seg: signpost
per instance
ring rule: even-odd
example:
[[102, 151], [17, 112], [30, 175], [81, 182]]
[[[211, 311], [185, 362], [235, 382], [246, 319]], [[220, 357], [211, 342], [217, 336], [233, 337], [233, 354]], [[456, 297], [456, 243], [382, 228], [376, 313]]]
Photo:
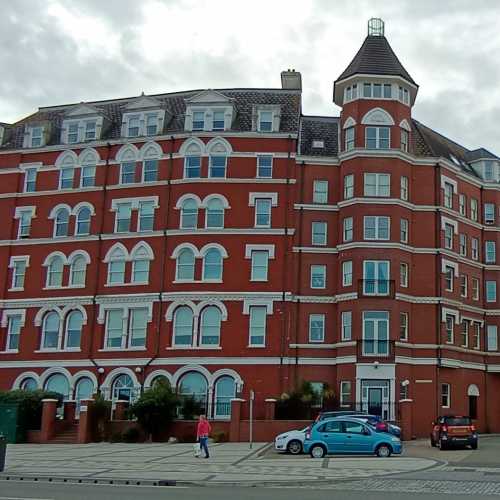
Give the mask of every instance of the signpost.
[[250, 402], [249, 415], [250, 419], [249, 424], [249, 446], [251, 450], [253, 446], [253, 405], [255, 397], [255, 394], [253, 390], [250, 390]]

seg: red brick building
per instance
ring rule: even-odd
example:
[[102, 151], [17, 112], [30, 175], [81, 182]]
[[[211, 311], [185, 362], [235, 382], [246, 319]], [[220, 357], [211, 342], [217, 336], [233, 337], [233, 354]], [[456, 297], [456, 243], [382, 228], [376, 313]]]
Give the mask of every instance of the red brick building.
[[497, 258], [500, 159], [484, 149], [468, 150], [411, 118], [418, 87], [392, 51], [379, 20], [371, 20], [367, 38], [349, 66], [334, 83], [334, 102], [343, 109], [339, 117], [304, 116], [301, 107], [301, 74], [293, 71], [282, 72], [282, 88], [201, 90], [43, 108], [16, 124], [0, 124], [0, 256], [1, 268], [0, 389], [43, 387], [60, 391], [69, 399], [84, 399], [99, 389], [110, 399], [133, 398], [160, 377], [166, 377], [180, 394], [193, 394], [206, 404], [210, 418], [228, 418], [231, 398], [254, 391], [258, 400], [276, 397], [305, 380], [332, 387], [341, 406], [357, 405], [396, 420], [400, 404], [410, 405], [414, 435], [427, 435], [430, 421], [439, 413], [471, 413], [483, 430], [500, 431], [500, 354], [498, 340], [500, 307], [496, 290], [500, 267]]

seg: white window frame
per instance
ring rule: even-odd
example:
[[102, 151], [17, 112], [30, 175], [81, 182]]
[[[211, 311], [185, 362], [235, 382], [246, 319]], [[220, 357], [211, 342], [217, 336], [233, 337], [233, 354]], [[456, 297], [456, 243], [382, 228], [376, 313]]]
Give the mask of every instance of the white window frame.
[[[366, 172], [364, 175], [364, 188], [363, 193], [365, 197], [380, 197], [389, 198], [391, 195], [391, 174], [387, 173]], [[372, 185], [368, 183], [368, 179], [372, 176], [374, 176], [374, 194], [369, 194], [368, 192]], [[389, 183], [382, 185], [381, 180], [386, 178], [387, 178]], [[386, 193], [385, 189], [389, 190]]]
[[473, 335], [474, 343], [473, 348], [477, 350], [480, 350], [481, 346], [481, 323], [477, 322], [473, 322]]
[[[29, 267], [30, 256], [12, 256], [10, 259], [9, 268], [12, 269], [11, 284], [9, 291], [20, 291], [24, 290], [24, 286], [26, 281], [27, 270]], [[24, 269], [24, 273], [22, 273], [23, 278], [22, 281], [23, 281], [22, 286], [16, 286], [16, 281], [17, 281], [16, 277], [18, 276], [17, 269], [17, 264], [21, 262], [25, 264]]]
[[344, 176], [344, 199], [350, 199], [354, 197], [354, 174], [348, 174]]
[[446, 249], [449, 249], [453, 250], [454, 230], [454, 226], [448, 223], [444, 223], [444, 245]]
[[[268, 312], [269, 312], [267, 306], [258, 304], [254, 304], [249, 306], [248, 310], [249, 320], [249, 330], [248, 347], [265, 347], [266, 345], [267, 322]], [[263, 343], [252, 343], [252, 329], [256, 327], [252, 323], [253, 316], [252, 311], [257, 310], [255, 309], [264, 310], [265, 314], [264, 313], [263, 339]]]
[[406, 288], [408, 287], [409, 279], [409, 267], [408, 263], [404, 262], [400, 262], [400, 286]]
[[477, 221], [478, 219], [478, 200], [474, 198], [471, 198], [470, 201], [470, 219], [474, 221]]
[[355, 129], [354, 125], [347, 127], [344, 132], [345, 142], [344, 147], [346, 152], [354, 149], [355, 147]]
[[352, 286], [353, 280], [353, 262], [350, 260], [346, 261], [342, 261], [342, 286], [346, 287], [347, 286]]
[[353, 241], [353, 217], [347, 217], [343, 219], [343, 241], [344, 243]]
[[350, 341], [352, 338], [352, 311], [343, 311], [341, 314], [341, 341]]
[[[264, 196], [260, 198], [256, 197], [254, 201], [255, 205], [255, 213], [254, 228], [270, 228], [272, 224], [272, 211], [273, 203], [272, 199]], [[269, 221], [265, 224], [258, 224], [258, 207], [263, 203], [268, 204], [268, 212], [265, 213]]]
[[[485, 294], [486, 302], [489, 303], [495, 303], [497, 300], [497, 284], [496, 280], [485, 280]], [[491, 294], [489, 293], [491, 290]]]
[[492, 351], [498, 351], [498, 330], [497, 325], [487, 325], [487, 343], [486, 350], [491, 352]]
[[444, 266], [445, 282], [445, 291], [453, 292], [454, 288], [454, 277], [455, 271], [454, 267], [447, 265]]
[[[17, 239], [22, 239], [27, 238], [30, 236], [32, 221], [35, 216], [36, 210], [36, 206], [20, 206], [15, 208], [15, 214], [14, 218], [18, 221]], [[29, 220], [28, 224], [23, 225], [23, 218], [26, 214]], [[23, 228], [27, 228], [27, 232], [23, 232]]]
[[[370, 296], [389, 296], [390, 294], [391, 283], [390, 274], [390, 261], [386, 260], [363, 260], [363, 295]], [[367, 277], [367, 265], [372, 263], [375, 264], [375, 275], [372, 281], [374, 282], [373, 293], [367, 291], [366, 287], [368, 281], [370, 281]], [[387, 278], [383, 280], [379, 278], [380, 268], [385, 264], [387, 268]], [[387, 283], [387, 292], [380, 291], [380, 286], [379, 282], [384, 282], [385, 280]]]
[[[364, 216], [364, 240], [375, 241], [379, 240], [382, 241], [390, 241], [390, 217], [386, 216]], [[373, 218], [375, 223], [374, 226], [374, 230], [375, 232], [374, 237], [367, 237], [367, 221]], [[380, 225], [383, 220], [387, 220], [387, 237], [381, 237], [380, 233], [381, 229]]]
[[[253, 249], [251, 252], [251, 267], [250, 282], [267, 282], [269, 278], [269, 264], [270, 254], [269, 250], [265, 249]], [[268, 256], [265, 260], [265, 277], [256, 277], [256, 258], [258, 254], [265, 254]]]
[[[326, 289], [327, 285], [327, 281], [326, 276], [327, 266], [323, 264], [312, 264], [310, 267], [310, 288], [313, 289]], [[313, 286], [313, 278], [315, 274], [313, 270], [313, 268], [317, 271], [318, 271], [318, 275], [320, 270], [321, 271], [323, 282], [323, 286]]]
[[483, 204], [484, 224], [489, 225], [494, 225], [495, 223], [495, 216], [496, 208], [494, 203], [485, 203]]
[[461, 347], [463, 347], [468, 348], [469, 344], [469, 321], [465, 319], [464, 318], [461, 322], [461, 329], [460, 334], [461, 344], [460, 342]]
[[[328, 238], [328, 225], [326, 221], [313, 221], [311, 224], [311, 241], [312, 245], [319, 246], [326, 246]], [[318, 229], [319, 228], [322, 230], [318, 231]], [[318, 237], [322, 238], [318, 240]]]
[[445, 330], [446, 338], [445, 342], [448, 344], [453, 344], [454, 342], [454, 332], [455, 318], [453, 315], [447, 314], [445, 316]]
[[444, 207], [452, 209], [453, 207], [453, 201], [454, 185], [444, 180], [443, 185], [443, 201]]
[[484, 255], [485, 263], [491, 264], [495, 264], [496, 262], [496, 243], [497, 242], [488, 240], [489, 241], [485, 241], [485, 251]]
[[[23, 192], [26, 193], [35, 193], [36, 191], [36, 185], [38, 170], [36, 167], [29, 167], [24, 170], [24, 175]], [[33, 189], [28, 189], [28, 188], [32, 183], [33, 185]], [[34, 178], [30, 179], [30, 177], [31, 176]]]
[[472, 299], [478, 301], [480, 297], [480, 282], [478, 278], [472, 277]]
[[401, 176], [400, 181], [400, 199], [406, 201], [408, 201], [409, 197], [409, 178], [406, 176]]
[[324, 204], [328, 204], [328, 180], [321, 180], [317, 179], [313, 181], [313, 203]]
[[352, 386], [351, 381], [340, 381], [340, 407], [348, 408], [351, 407], [352, 403]]
[[460, 280], [460, 296], [466, 298], [468, 295], [468, 276], [465, 274], [461, 274], [459, 278]]
[[446, 383], [441, 383], [441, 399], [440, 403], [442, 408], [450, 408], [451, 404], [451, 388], [450, 384]]
[[[3, 313], [1, 326], [7, 328], [7, 331], [5, 347], [5, 352], [9, 352], [14, 353], [19, 352], [20, 348], [20, 342], [22, 330], [25, 325], [26, 309], [5, 309]], [[19, 332], [15, 335], [19, 337], [17, 341], [18, 347], [16, 348], [11, 348], [9, 347], [11, 339], [14, 335], [12, 331], [12, 318], [19, 318]]]
[[[325, 314], [315, 313], [309, 314], [309, 343], [323, 343], [325, 339], [325, 325], [326, 323], [325, 318]], [[315, 321], [321, 321], [321, 336], [317, 339], [313, 339], [312, 332], [312, 323]]]
[[400, 242], [403, 243], [408, 243], [409, 239], [409, 220], [401, 217], [400, 222]]
[[471, 258], [476, 261], [479, 260], [479, 241], [478, 239], [473, 237], [472, 239], [471, 237]]
[[462, 216], [466, 216], [466, 197], [463, 193], [459, 194], [459, 212]]
[[409, 339], [409, 316], [408, 312], [401, 311], [400, 314], [400, 331], [399, 340], [402, 341], [408, 341]]
[[[365, 128], [365, 149], [376, 149], [389, 150], [391, 147], [391, 126], [380, 126], [366, 125]], [[375, 130], [375, 148], [369, 148], [368, 143], [369, 140], [368, 135], [368, 130], [373, 129]], [[387, 148], [381, 146], [381, 140], [386, 140], [381, 138], [381, 130], [388, 130], [388, 137], [387, 139], [388, 143]]]
[[467, 254], [467, 235], [464, 233], [460, 233], [459, 238], [459, 252], [461, 256], [466, 256]]
[[[257, 155], [257, 172], [256, 178], [272, 178], [273, 176], [273, 156], [271, 155], [266, 155], [262, 154], [264, 155]], [[268, 166], [262, 167], [270, 170], [270, 175], [261, 175], [261, 161], [265, 159], [266, 160], [270, 160], [270, 166]]]

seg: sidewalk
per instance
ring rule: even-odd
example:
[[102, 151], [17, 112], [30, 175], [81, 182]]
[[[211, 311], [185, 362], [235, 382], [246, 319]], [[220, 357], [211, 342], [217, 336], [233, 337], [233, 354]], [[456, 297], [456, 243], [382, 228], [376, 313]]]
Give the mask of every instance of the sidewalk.
[[8, 446], [6, 470], [0, 475], [0, 479], [47, 480], [60, 481], [64, 480], [95, 483], [127, 483], [156, 484], [160, 481], [172, 481], [178, 484], [238, 484], [242, 485], [303, 484], [343, 479], [365, 478], [421, 470], [436, 465], [435, 461], [422, 458], [393, 457], [386, 459], [371, 457], [331, 457], [321, 460], [314, 460], [307, 456], [279, 455], [270, 459], [264, 452], [268, 443], [256, 443], [250, 451], [248, 443], [225, 443], [211, 445], [211, 459], [194, 458], [192, 444], [116, 444], [100, 443], [84, 445], [37, 445], [25, 444]]

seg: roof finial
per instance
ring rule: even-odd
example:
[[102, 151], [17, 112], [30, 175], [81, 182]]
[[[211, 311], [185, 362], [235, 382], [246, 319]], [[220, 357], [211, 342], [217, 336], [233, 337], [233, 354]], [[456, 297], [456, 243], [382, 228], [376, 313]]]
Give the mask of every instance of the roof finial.
[[384, 21], [380, 18], [371, 18], [368, 22], [368, 36], [384, 36]]

